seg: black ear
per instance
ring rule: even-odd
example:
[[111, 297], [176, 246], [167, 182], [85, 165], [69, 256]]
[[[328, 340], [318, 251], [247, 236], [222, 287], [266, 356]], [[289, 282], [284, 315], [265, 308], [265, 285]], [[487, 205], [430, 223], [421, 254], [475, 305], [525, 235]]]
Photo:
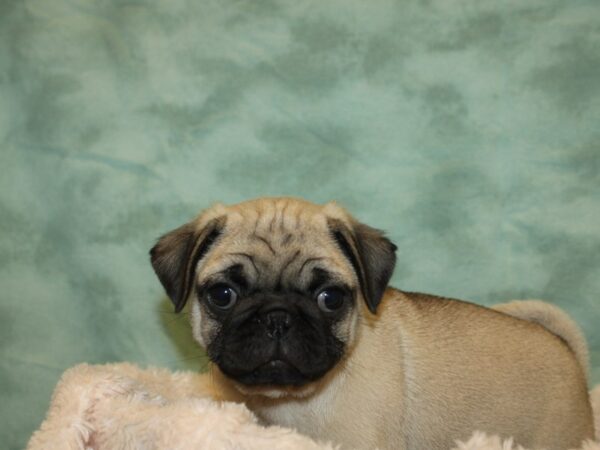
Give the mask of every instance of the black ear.
[[350, 228], [337, 219], [329, 219], [329, 225], [334, 239], [353, 267], [360, 283], [361, 291], [370, 311], [375, 314], [393, 272], [396, 260], [395, 252], [397, 248], [381, 231], [360, 223], [356, 223]]
[[205, 256], [210, 247], [220, 235], [225, 222], [225, 216], [211, 221], [199, 231], [195, 223], [190, 222], [162, 236], [150, 251], [151, 262], [154, 269], [167, 294], [175, 306], [175, 311], [180, 312], [184, 307], [192, 287], [195, 267], [200, 259]]

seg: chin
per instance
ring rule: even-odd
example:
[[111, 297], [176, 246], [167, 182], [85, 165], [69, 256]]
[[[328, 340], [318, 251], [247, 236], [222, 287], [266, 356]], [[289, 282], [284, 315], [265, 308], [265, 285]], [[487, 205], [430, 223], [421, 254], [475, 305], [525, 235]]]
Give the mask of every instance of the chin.
[[291, 363], [282, 359], [275, 358], [260, 364], [253, 365], [249, 368], [232, 367], [225, 364], [217, 364], [221, 372], [228, 378], [233, 381], [238, 385], [243, 386], [245, 390], [261, 390], [265, 388], [269, 390], [302, 390], [302, 388], [317, 381], [325, 375], [331, 366], [320, 368], [320, 370], [310, 369], [303, 370]]
[[247, 386], [262, 386], [299, 387], [313, 381], [292, 365], [280, 359], [274, 359], [250, 371], [239, 373], [235, 378], [236, 381]]
[[238, 392], [247, 397], [264, 397], [270, 399], [277, 399], [290, 397], [303, 398], [310, 396], [316, 392], [320, 384], [319, 380], [312, 382], [307, 382], [301, 385], [289, 385], [267, 384], [244, 384], [223, 374], [224, 376]]

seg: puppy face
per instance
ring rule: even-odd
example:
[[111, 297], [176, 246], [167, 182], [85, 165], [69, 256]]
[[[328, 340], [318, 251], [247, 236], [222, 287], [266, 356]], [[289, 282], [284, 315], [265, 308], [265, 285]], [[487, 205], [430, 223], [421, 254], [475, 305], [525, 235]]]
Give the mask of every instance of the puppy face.
[[153, 267], [179, 312], [189, 298], [192, 303], [192, 324], [195, 337], [222, 372], [237, 383], [248, 387], [259, 386], [298, 387], [320, 379], [336, 365], [352, 345], [358, 320], [365, 309], [374, 313], [391, 275], [395, 261], [395, 247], [378, 231], [357, 222], [335, 204], [320, 206], [296, 199], [275, 198], [250, 201], [228, 207], [218, 205], [202, 213], [198, 218], [163, 236], [150, 252]]

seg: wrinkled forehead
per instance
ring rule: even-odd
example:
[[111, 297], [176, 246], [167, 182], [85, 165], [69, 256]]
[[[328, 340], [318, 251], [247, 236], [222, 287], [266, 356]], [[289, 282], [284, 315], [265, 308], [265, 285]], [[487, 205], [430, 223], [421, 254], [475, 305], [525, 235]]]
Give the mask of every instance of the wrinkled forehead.
[[293, 285], [308, 284], [315, 269], [327, 272], [331, 277], [350, 285], [354, 285], [356, 280], [347, 260], [335, 242], [328, 227], [326, 215], [313, 211], [272, 209], [265, 211], [234, 211], [229, 213], [223, 233], [204, 259], [197, 267], [197, 280], [203, 280], [236, 266], [241, 266], [246, 276], [255, 284], [278, 286], [282, 284]]

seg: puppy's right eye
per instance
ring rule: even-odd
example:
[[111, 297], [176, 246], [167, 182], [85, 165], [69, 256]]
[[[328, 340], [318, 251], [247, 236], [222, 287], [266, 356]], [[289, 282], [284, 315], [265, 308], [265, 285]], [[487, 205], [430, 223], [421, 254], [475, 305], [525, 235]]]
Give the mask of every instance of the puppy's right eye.
[[218, 284], [208, 289], [207, 294], [209, 302], [219, 309], [228, 309], [234, 306], [237, 301], [238, 295], [235, 290], [231, 287], [225, 284]]

